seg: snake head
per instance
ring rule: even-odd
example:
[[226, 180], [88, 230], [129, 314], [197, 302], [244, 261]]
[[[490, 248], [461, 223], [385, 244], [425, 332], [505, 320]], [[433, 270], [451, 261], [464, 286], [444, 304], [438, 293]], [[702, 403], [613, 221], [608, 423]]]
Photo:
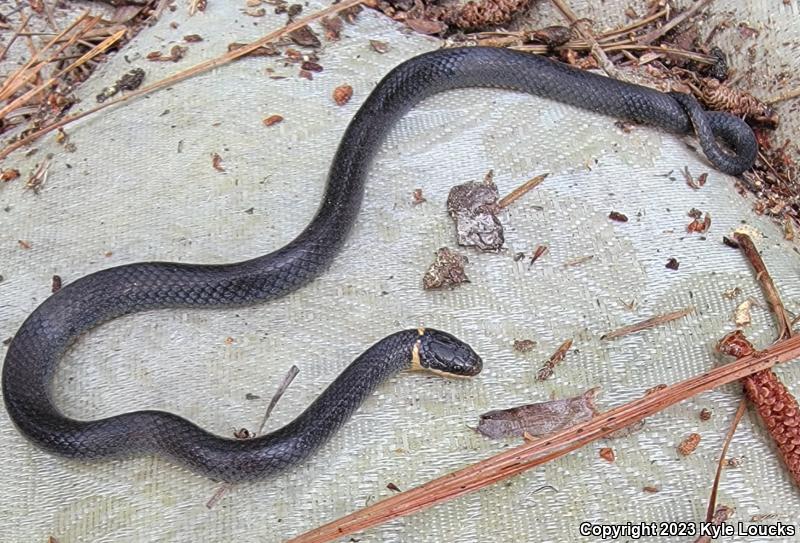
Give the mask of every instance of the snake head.
[[482, 360], [469, 345], [448, 333], [433, 329], [419, 329], [420, 336], [414, 348], [415, 357], [414, 364], [418, 369], [423, 369], [448, 376], [475, 376], [482, 370]]

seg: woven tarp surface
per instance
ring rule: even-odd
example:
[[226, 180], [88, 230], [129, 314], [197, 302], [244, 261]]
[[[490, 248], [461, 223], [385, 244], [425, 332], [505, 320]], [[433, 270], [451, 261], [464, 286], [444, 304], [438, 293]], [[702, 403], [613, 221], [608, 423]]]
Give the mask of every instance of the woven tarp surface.
[[[308, 287], [274, 303], [233, 310], [157, 311], [118, 319], [81, 338], [58, 367], [54, 395], [71, 417], [94, 418], [135, 409], [156, 408], [176, 412], [220, 434], [258, 426], [270, 397], [292, 363], [301, 372], [267, 423], [270, 430], [292, 420], [360, 351], [395, 330], [423, 325], [447, 330], [469, 342], [485, 359], [485, 372], [470, 381], [405, 374], [386, 383], [312, 461], [269, 481], [237, 487], [210, 511], [205, 504], [219, 485], [154, 457], [86, 464], [55, 458], [29, 445], [0, 412], [0, 541], [44, 541], [50, 534], [61, 542], [206, 541], [280, 541], [392, 494], [388, 482], [404, 490], [500, 451], [514, 443], [489, 441], [469, 430], [482, 411], [572, 395], [600, 385], [599, 407], [609, 408], [639, 396], [646, 388], [696, 375], [718, 363], [712, 347], [733, 326], [732, 313], [747, 297], [763, 298], [743, 256], [720, 243], [722, 236], [745, 223], [752, 228], [790, 312], [799, 310], [798, 254], [774, 224], [751, 213], [751, 203], [680, 138], [640, 126], [626, 134], [609, 118], [527, 95], [489, 90], [463, 90], [433, 97], [414, 109], [393, 129], [374, 163], [358, 225], [331, 270]], [[47, 182], [38, 196], [13, 184], [0, 188], [0, 336], [9, 337], [49, 292], [53, 273], [68, 282], [107, 266], [145, 260], [221, 263], [247, 258], [278, 248], [303, 229], [318, 205], [330, 159], [349, 119], [380, 78], [399, 62], [440, 45], [368, 10], [320, 53], [324, 70], [308, 82], [277, 60], [256, 58], [239, 61], [69, 127], [72, 154], [48, 138], [32, 157], [11, 157], [23, 172], [53, 152]], [[645, 429], [631, 436], [593, 445], [514, 479], [356, 536], [362, 542], [580, 541], [579, 522], [699, 521], [703, 519], [720, 446], [742, 393], [732, 384], [682, 403], [648, 419]], [[79, 91], [87, 108], [100, 90], [135, 65], [146, 68], [149, 82], [224, 51], [229, 43], [255, 39], [284, 21], [275, 15], [256, 20], [241, 14], [239, 3], [209, 2], [207, 12], [188, 18], [183, 8], [167, 13], [97, 72]], [[506, 250], [494, 255], [466, 250], [470, 282], [451, 291], [423, 292], [420, 278], [439, 246], [455, 247], [453, 226], [444, 206], [450, 186], [483, 177], [490, 168], [503, 195], [534, 175], [548, 172], [547, 181], [505, 211]], [[759, 419], [749, 413], [735, 435], [728, 455], [742, 462], [724, 473], [718, 501], [736, 507], [736, 521], [772, 513], [782, 522], [796, 521], [800, 499]], [[785, 44], [800, 39], [797, 2], [725, 3], [725, 9], [763, 31], [753, 60], [747, 56], [748, 42], [734, 31], [723, 31], [718, 40], [732, 50], [734, 67], [757, 63], [762, 83], [799, 64]], [[648, 317], [691, 306], [695, 313], [674, 323], [614, 341], [600, 341], [602, 333]], [[626, 2], [574, 2], [572, 8], [601, 27], [621, 22]], [[203, 36], [181, 64], [145, 62], [147, 53], [168, 48], [193, 32]], [[764, 305], [754, 305], [747, 334], [763, 347], [776, 335], [774, 325]], [[575, 345], [550, 381], [537, 382], [537, 370], [561, 343], [571, 337]], [[705, 236], [685, 232], [691, 207], [710, 213], [713, 225]], [[696, 453], [684, 459], [675, 446], [693, 431], [703, 436]], [[532, 24], [560, 22], [548, 3], [533, 5]], [[793, 392], [800, 393], [800, 365], [776, 369]], [[330, 99], [334, 87], [351, 84], [354, 99], [340, 108]], [[541, 244], [550, 250], [533, 265], [512, 258]], [[702, 190], [688, 188], [680, 171], [710, 174]], [[511, 348], [515, 339], [535, 339], [537, 348], [522, 355]], [[615, 448], [614, 464], [599, 458], [600, 446]], [[797, 130], [797, 114], [788, 112], [782, 131]], [[286, 119], [270, 128], [260, 121], [275, 113]], [[413, 206], [411, 192], [419, 187], [428, 201]], [[370, 39], [390, 44], [384, 55], [370, 48]], [[612, 209], [628, 215], [627, 224], [608, 220]], [[211, 167], [214, 152], [222, 157], [223, 173]], [[681, 262], [678, 272], [664, 267], [670, 257]], [[697, 417], [703, 407], [714, 413], [707, 423]], [[705, 28], [730, 15], [719, 10]], [[742, 293], [730, 300], [723, 293], [738, 286]], [[312, 0], [306, 13], [323, 6]], [[775, 89], [754, 87], [761, 96]]]

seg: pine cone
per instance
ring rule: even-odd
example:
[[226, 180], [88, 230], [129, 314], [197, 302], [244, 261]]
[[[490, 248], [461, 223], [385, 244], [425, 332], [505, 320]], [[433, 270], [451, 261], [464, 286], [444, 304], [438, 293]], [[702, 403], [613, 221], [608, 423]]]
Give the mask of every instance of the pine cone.
[[773, 371], [768, 369], [752, 375], [741, 380], [744, 386], [746, 394], [758, 411], [770, 434], [774, 439], [791, 474], [795, 481], [800, 485], [800, 410], [796, 399], [786, 388]]
[[709, 109], [728, 112], [734, 115], [747, 117], [759, 124], [775, 129], [779, 122], [778, 116], [774, 110], [749, 93], [728, 86], [713, 78], [709, 77], [700, 79], [700, 99]]

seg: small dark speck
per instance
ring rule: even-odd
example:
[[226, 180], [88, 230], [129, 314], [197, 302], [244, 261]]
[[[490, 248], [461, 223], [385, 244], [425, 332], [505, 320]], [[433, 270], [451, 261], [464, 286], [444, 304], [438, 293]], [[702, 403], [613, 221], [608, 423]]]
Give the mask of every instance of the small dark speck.
[[[390, 294], [386, 291], [381, 291], [381, 295], [384, 296]], [[1, 278], [0, 280], [2, 280]]]
[[246, 393], [245, 398], [247, 400], [256, 400], [262, 398], [258, 395], [250, 393]]
[[72, 167], [72, 165], [68, 163], [65, 164], [65, 165], [67, 169], [71, 169]]
[[165, 109], [160, 115], [160, 116], [164, 116], [170, 113], [170, 111], [169, 109]]
[[251, 215], [254, 213], [254, 207], [253, 207], [246, 209], [244, 212]]
[[13, 337], [9, 337], [2, 341], [4, 346], [6, 346], [10, 344], [13, 339]]
[[12, 210], [12, 206], [8, 205], [4, 207], [4, 211], [6, 212], [10, 212]]
[[4, 279], [4, 278], [1, 274], [0, 276], [0, 281], [1, 283]]

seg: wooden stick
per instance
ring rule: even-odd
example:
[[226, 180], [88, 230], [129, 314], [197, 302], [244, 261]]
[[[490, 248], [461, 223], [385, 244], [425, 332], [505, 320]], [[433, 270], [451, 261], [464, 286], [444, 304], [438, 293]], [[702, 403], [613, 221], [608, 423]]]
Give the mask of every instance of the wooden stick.
[[24, 31], [31, 17], [31, 14], [26, 14], [20, 24], [15, 31], [3, 49], [0, 53], [0, 61], [3, 60], [13, 44], [16, 40]]
[[717, 468], [711, 490], [707, 512], [706, 522], [712, 522], [713, 517], [716, 510], [716, 499], [722, 471], [729, 446], [735, 433], [737, 427], [746, 410], [747, 404], [746, 399], [741, 399], [730, 428], [725, 438], [718, 462]]
[[638, 323], [623, 327], [605, 334], [600, 337], [601, 340], [609, 340], [647, 329], [685, 317], [694, 312], [694, 308], [690, 307], [647, 319]]
[[458, 497], [520, 473], [568, 453], [597, 439], [703, 392], [735, 381], [778, 364], [800, 357], [800, 335], [776, 342], [764, 350], [662, 389], [601, 414], [590, 420], [538, 441], [524, 444], [381, 501], [291, 539], [288, 543], [327, 543], [348, 534], [360, 531]]
[[778, 323], [779, 339], [786, 339], [792, 335], [792, 328], [790, 320], [773, 281], [759, 252], [749, 235], [742, 232], [735, 232], [734, 237], [744, 254], [751, 264], [756, 274], [756, 278], [761, 286], [770, 309], [776, 317]]

